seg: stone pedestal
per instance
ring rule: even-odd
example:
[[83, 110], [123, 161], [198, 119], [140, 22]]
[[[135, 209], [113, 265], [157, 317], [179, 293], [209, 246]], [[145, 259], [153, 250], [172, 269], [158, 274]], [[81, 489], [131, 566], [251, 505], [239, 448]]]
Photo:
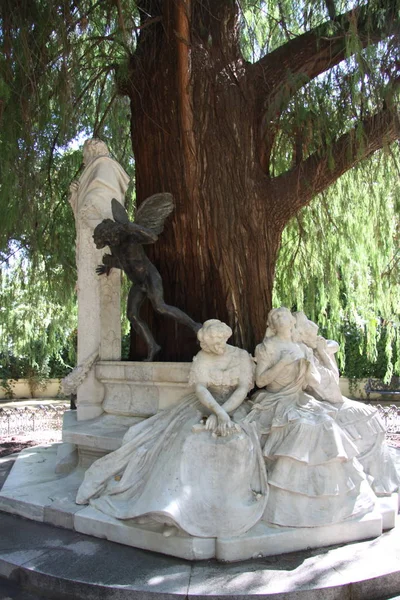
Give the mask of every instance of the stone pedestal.
[[[78, 364], [82, 364], [89, 356], [98, 351], [100, 359], [119, 361], [121, 356], [121, 325], [120, 296], [121, 274], [119, 270], [114, 270], [107, 276], [98, 276], [95, 272], [95, 266], [101, 263], [103, 252], [95, 249], [90, 249], [93, 255], [91, 260], [82, 265], [78, 273]], [[79, 420], [93, 419], [101, 415], [103, 411], [102, 406], [104, 395], [104, 387], [96, 376], [93, 366], [77, 390], [77, 412]], [[93, 244], [91, 238], [89, 243]]]
[[[97, 356], [105, 360], [121, 360], [120, 293], [121, 272], [114, 268], [109, 275], [98, 275], [96, 269], [102, 262], [104, 250], [97, 250], [93, 240], [93, 231], [102, 221], [113, 217], [111, 203], [114, 198], [123, 206], [129, 178], [124, 169], [110, 156], [106, 143], [97, 139], [90, 139], [85, 141], [83, 148], [83, 162], [85, 167], [79, 179], [71, 184], [69, 201], [74, 212], [76, 228], [76, 260], [78, 277], [77, 284], [78, 316], [78, 368]], [[104, 388], [96, 378], [92, 364], [84, 380], [79, 382], [77, 389], [77, 410], [78, 420], [87, 420], [101, 416]]]
[[[194, 389], [188, 383], [190, 363], [152, 363], [105, 360], [98, 362], [89, 374], [100, 388], [102, 403], [84, 403], [78, 407], [78, 411], [66, 411], [64, 419], [62, 440], [66, 443], [75, 445], [79, 455], [79, 464], [85, 468], [102, 456], [120, 447], [124, 435], [132, 425], [163, 410], [176, 405]], [[71, 469], [75, 465], [71, 461]]]
[[188, 383], [190, 363], [132, 362], [123, 362], [101, 361], [96, 366], [95, 373], [97, 379], [104, 387], [103, 409], [105, 413], [115, 415], [141, 417], [149, 417], [160, 411], [176, 405], [189, 393], [194, 390]]

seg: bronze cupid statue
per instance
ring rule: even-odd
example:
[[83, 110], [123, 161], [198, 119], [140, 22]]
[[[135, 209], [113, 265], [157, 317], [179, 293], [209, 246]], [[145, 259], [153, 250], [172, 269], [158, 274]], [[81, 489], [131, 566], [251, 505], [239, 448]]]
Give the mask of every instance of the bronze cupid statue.
[[159, 193], [147, 198], [136, 211], [136, 217], [134, 222], [130, 222], [125, 208], [116, 200], [112, 199], [112, 211], [113, 219], [104, 219], [94, 230], [93, 238], [97, 249], [110, 248], [112, 254], [103, 254], [102, 263], [95, 269], [98, 275], [109, 274], [112, 268], [118, 268], [124, 271], [132, 284], [128, 297], [127, 306], [127, 316], [136, 333], [144, 339], [148, 348], [148, 355], [145, 361], [152, 361], [161, 348], [156, 342], [148, 326], [140, 317], [140, 308], [147, 297], [156, 312], [171, 318], [197, 332], [201, 326], [178, 308], [168, 305], [164, 302], [162, 280], [159, 272], [146, 255], [143, 245], [155, 243], [163, 230], [166, 217], [172, 212], [174, 207], [172, 195], [168, 193]]

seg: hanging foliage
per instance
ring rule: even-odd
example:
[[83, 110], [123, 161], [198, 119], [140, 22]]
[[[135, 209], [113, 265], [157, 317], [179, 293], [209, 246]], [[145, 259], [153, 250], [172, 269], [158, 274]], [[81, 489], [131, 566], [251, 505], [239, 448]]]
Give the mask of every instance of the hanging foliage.
[[62, 352], [69, 365], [73, 365], [76, 341], [71, 333], [76, 327], [75, 285], [76, 280], [74, 219], [68, 201], [70, 182], [79, 176], [82, 165], [82, 152], [77, 149], [86, 137], [93, 135], [106, 139], [113, 154], [132, 174], [132, 164], [127, 121], [128, 101], [115, 93], [114, 68], [125, 54], [121, 37], [107, 20], [116, 11], [110, 6], [101, 11], [91, 2], [83, 2], [79, 8], [68, 2], [21, 1], [1, 3], [0, 106], [1, 201], [0, 254], [0, 351], [2, 365], [10, 364], [10, 357], [23, 357], [29, 368], [46, 373], [50, 361], [63, 363]]
[[[0, 6], [0, 261], [1, 349], [38, 357], [34, 340], [45, 340], [57, 353], [75, 325], [74, 308], [75, 265], [73, 216], [68, 203], [68, 187], [81, 170], [81, 153], [76, 149], [85, 137], [100, 136], [129, 174], [133, 175], [135, 159], [138, 202], [160, 189], [174, 193], [178, 209], [152, 257], [163, 272], [168, 299], [200, 321], [213, 316], [227, 320], [234, 330], [234, 343], [251, 350], [262, 335], [267, 311], [271, 307], [276, 258], [281, 246], [273, 301], [304, 309], [332, 337], [340, 338], [344, 366], [346, 331], [361, 330], [360, 347], [373, 360], [382, 324], [385, 328], [387, 375], [400, 369], [393, 348], [398, 342], [398, 159], [392, 144], [399, 136], [398, 104], [400, 15], [398, 0], [347, 1], [297, 0], [264, 1], [202, 0], [105, 0], [3, 0]], [[168, 325], [162, 328], [167, 351], [180, 346]]]
[[400, 372], [400, 354], [393, 351], [400, 342], [400, 254], [399, 249], [400, 227], [400, 199], [399, 152], [395, 149], [390, 155], [384, 152], [374, 156], [365, 164], [342, 176], [322, 197], [318, 197], [289, 224], [284, 232], [277, 270], [274, 303], [287, 305], [303, 311], [320, 325], [326, 335], [340, 342], [341, 349], [339, 353], [340, 365], [345, 372], [347, 339], [350, 335], [358, 340], [358, 355], [366, 361], [373, 362], [377, 361], [377, 345], [382, 335], [385, 339], [385, 346], [380, 345], [381, 352], [386, 357], [384, 373], [380, 367], [381, 376], [390, 379], [392, 372]]

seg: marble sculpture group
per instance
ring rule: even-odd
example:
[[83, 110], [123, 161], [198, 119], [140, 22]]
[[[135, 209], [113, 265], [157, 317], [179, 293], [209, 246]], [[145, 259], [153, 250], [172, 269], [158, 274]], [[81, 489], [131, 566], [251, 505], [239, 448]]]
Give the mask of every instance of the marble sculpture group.
[[[201, 349], [193, 360], [189, 380], [195, 390], [174, 407], [163, 411], [131, 427], [125, 435], [121, 448], [99, 459], [87, 470], [76, 499], [78, 504], [88, 504], [117, 519], [137, 519], [141, 523], [156, 521], [165, 525], [168, 535], [176, 528], [197, 537], [240, 536], [262, 520], [270, 524], [289, 527], [312, 527], [332, 524], [362, 516], [374, 510], [376, 495], [390, 495], [399, 489], [399, 478], [385, 442], [385, 431], [376, 408], [344, 398], [340, 394], [338, 370], [333, 355], [338, 345], [317, 336], [317, 326], [300, 312], [293, 315], [283, 307], [270, 311], [265, 339], [255, 350], [256, 364], [247, 352], [227, 344], [231, 331], [227, 325], [215, 319], [206, 321], [198, 333]], [[248, 398], [255, 384], [261, 389]]]
[[[145, 201], [137, 212], [135, 222], [130, 222], [123, 205], [129, 178], [100, 140], [88, 140], [84, 146], [84, 170], [79, 180], [72, 184], [70, 201], [75, 215], [77, 232], [78, 366], [64, 381], [65, 390], [77, 392], [77, 410], [65, 413], [62, 445], [57, 449], [57, 460], [41, 476], [42, 458], [32, 459], [35, 486], [17, 488], [14, 483], [31, 463], [18, 459], [0, 495], [0, 509], [130, 545], [185, 558], [214, 558], [230, 561], [374, 537], [394, 526], [398, 506], [399, 476], [385, 440], [385, 429], [376, 408], [342, 396], [335, 356], [339, 345], [318, 335], [318, 327], [302, 312], [291, 313], [286, 307], [275, 308], [269, 313], [265, 336], [252, 355], [228, 344], [232, 329], [215, 318], [199, 325], [179, 309], [164, 304], [161, 276], [144, 253], [143, 244], [155, 243], [173, 206], [170, 194], [158, 194]], [[159, 312], [194, 330], [201, 348], [190, 364], [152, 362], [159, 347], [138, 312], [146, 296]], [[148, 343], [148, 362], [121, 362], [120, 270], [125, 271], [132, 283], [128, 301], [128, 317], [137, 333]]]
[[[316, 527], [358, 518], [374, 510], [377, 495], [390, 495], [399, 489], [399, 478], [385, 442], [385, 430], [375, 408], [342, 397], [335, 355], [339, 345], [318, 335], [318, 327], [301, 312], [293, 314], [283, 307], [270, 311], [264, 340], [256, 347], [254, 359], [245, 351], [226, 344], [232, 333], [227, 325], [212, 318], [200, 326], [178, 309], [164, 305], [160, 275], [147, 258], [141, 244], [154, 243], [173, 207], [170, 194], [159, 194], [147, 200], [139, 209], [135, 223], [130, 223], [124, 208], [115, 198], [112, 202], [113, 220], [106, 218], [95, 227], [93, 237], [98, 249], [109, 246], [112, 252], [103, 256], [97, 275], [108, 275], [114, 266], [124, 270], [133, 283], [128, 302], [128, 316], [139, 334], [146, 339], [149, 349], [148, 361], [153, 359], [158, 348], [147, 326], [139, 317], [140, 306], [147, 294], [156, 309], [197, 331], [201, 349], [191, 365], [189, 380], [193, 390], [177, 404], [129, 427], [120, 448], [96, 460], [87, 470], [76, 499], [77, 504], [88, 504], [114, 518], [146, 524], [154, 521], [165, 526], [165, 536], [181, 531], [193, 536], [211, 538], [242, 535], [261, 521], [283, 527]], [[255, 385], [260, 389], [249, 396]]]

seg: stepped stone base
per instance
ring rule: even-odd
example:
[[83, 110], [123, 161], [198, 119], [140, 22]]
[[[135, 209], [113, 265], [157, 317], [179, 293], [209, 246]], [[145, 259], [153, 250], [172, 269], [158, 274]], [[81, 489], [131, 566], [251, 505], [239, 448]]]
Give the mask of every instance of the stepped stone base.
[[68, 475], [55, 473], [59, 443], [50, 446], [27, 449], [20, 453], [0, 493], [0, 510], [34, 520], [66, 528], [134, 547], [155, 551], [190, 560], [196, 560], [216, 558], [221, 561], [237, 561], [338, 544], [379, 537], [386, 527], [394, 527], [398, 503], [397, 495], [383, 499], [379, 502], [375, 512], [359, 519], [324, 527], [306, 528], [293, 528], [275, 527], [261, 522], [243, 535], [233, 538], [215, 539], [195, 538], [177, 531], [172, 532], [155, 523], [139, 525], [137, 521], [121, 521], [110, 517], [91, 507], [83, 507], [75, 504], [76, 493], [86, 471], [81, 465]]

